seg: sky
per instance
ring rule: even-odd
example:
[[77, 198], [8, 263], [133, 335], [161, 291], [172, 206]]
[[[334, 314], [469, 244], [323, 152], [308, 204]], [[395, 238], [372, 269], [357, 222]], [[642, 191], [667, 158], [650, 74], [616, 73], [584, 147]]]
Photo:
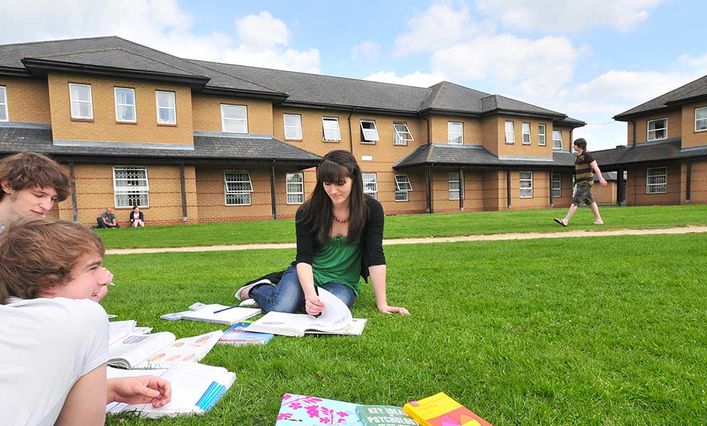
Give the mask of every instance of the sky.
[[626, 124], [612, 120], [613, 116], [707, 74], [707, 26], [704, 21], [707, 3], [697, 0], [239, 0], [2, 0], [3, 10], [0, 44], [60, 39], [115, 35], [185, 58], [200, 59], [426, 87], [445, 80], [491, 94], [499, 94], [567, 114], [589, 124], [576, 130], [573, 136], [586, 138], [591, 149], [597, 150], [626, 144]]

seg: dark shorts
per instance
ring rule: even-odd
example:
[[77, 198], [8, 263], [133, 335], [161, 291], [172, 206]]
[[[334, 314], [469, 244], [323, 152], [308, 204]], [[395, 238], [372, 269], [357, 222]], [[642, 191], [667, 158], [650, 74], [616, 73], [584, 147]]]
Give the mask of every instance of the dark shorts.
[[572, 204], [579, 206], [583, 203], [587, 205], [591, 205], [594, 201], [591, 191], [591, 185], [587, 182], [581, 182], [576, 185], [574, 193], [572, 199]]

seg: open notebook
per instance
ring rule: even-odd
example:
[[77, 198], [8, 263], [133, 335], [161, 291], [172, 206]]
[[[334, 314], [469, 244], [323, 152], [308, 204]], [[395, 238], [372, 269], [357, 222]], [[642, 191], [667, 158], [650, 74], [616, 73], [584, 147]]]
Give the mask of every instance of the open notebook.
[[109, 345], [109, 356], [108, 365], [125, 369], [144, 368], [162, 368], [177, 363], [187, 362], [194, 363], [202, 359], [213, 347], [224, 333], [219, 330], [197, 336], [184, 338], [176, 340], [174, 334], [167, 332], [162, 332], [150, 334], [130, 334]]

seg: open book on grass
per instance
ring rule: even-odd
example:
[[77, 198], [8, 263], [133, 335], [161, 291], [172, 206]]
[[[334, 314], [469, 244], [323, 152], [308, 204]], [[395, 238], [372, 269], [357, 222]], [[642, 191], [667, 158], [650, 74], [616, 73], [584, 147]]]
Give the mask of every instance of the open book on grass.
[[167, 369], [137, 370], [122, 370], [109, 367], [107, 374], [108, 378], [128, 377], [146, 375], [152, 375], [161, 377], [171, 382], [172, 392], [171, 402], [162, 407], [156, 409], [149, 404], [138, 404], [130, 405], [123, 403], [112, 402], [106, 406], [106, 412], [112, 414], [130, 412], [143, 416], [153, 418], [186, 414], [202, 414], [212, 408], [235, 381], [236, 375], [223, 368], [193, 363], [195, 364], [177, 364]]
[[324, 289], [318, 288], [319, 297], [325, 307], [322, 313], [318, 318], [305, 314], [294, 314], [271, 311], [250, 325], [248, 331], [289, 336], [302, 336], [306, 334], [324, 334], [361, 335], [366, 323], [366, 319], [353, 319], [349, 309], [343, 301]]
[[311, 396], [291, 394], [285, 393], [283, 397], [277, 419], [276, 426], [307, 426], [326, 425], [361, 426], [417, 426], [417, 423], [404, 413], [400, 407], [380, 405], [363, 405], [347, 402], [320, 398]]
[[220, 330], [200, 335], [176, 340], [174, 334], [167, 332], [162, 332], [150, 334], [131, 334], [109, 345], [109, 356], [108, 365], [115, 367], [127, 369], [144, 368], [161, 368], [177, 363], [194, 363], [202, 359], [213, 347], [224, 333]]

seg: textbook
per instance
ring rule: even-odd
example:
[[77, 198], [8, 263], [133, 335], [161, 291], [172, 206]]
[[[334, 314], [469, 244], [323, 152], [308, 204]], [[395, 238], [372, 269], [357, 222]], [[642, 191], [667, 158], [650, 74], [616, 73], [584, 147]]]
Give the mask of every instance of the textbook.
[[261, 313], [261, 309], [257, 308], [249, 308], [233, 306], [228, 306], [217, 304], [211, 304], [205, 306], [198, 310], [194, 311], [187, 311], [182, 313], [181, 319], [208, 322], [228, 325], [232, 325], [252, 317]]
[[166, 416], [170, 417], [189, 414], [202, 414], [210, 410], [221, 398], [237, 378], [235, 374], [223, 368], [194, 363], [192, 364], [176, 364], [166, 369], [132, 370], [122, 370], [109, 367], [107, 373], [108, 378], [130, 377], [145, 375], [152, 375], [161, 377], [171, 382], [172, 394], [171, 401], [163, 407], [155, 408], [149, 404], [135, 404], [131, 405], [115, 402], [106, 405], [106, 412], [111, 414], [131, 412], [145, 417], [154, 418]]
[[217, 343], [222, 344], [227, 344], [235, 346], [252, 345], [265, 345], [273, 338], [273, 334], [265, 333], [258, 333], [250, 331], [248, 328], [252, 323], [248, 322], [238, 322], [226, 330]]
[[400, 407], [381, 405], [362, 405], [348, 402], [326, 399], [313, 396], [299, 395], [286, 393], [283, 396], [279, 413], [277, 419], [276, 426], [306, 426], [329, 425], [358, 426], [417, 426], [417, 423], [405, 414]]
[[107, 363], [110, 366], [127, 369], [144, 368], [164, 368], [176, 363], [195, 363], [203, 358], [213, 347], [224, 332], [220, 330], [200, 335], [176, 340], [174, 334], [167, 332], [162, 332], [150, 334], [130, 334], [115, 342], [109, 346], [109, 359]]
[[362, 426], [398, 426], [402, 425], [413, 426], [417, 426], [417, 423], [404, 412], [401, 407], [381, 405], [358, 405], [355, 410], [358, 418]]
[[147, 334], [153, 329], [149, 327], [136, 327], [136, 320], [124, 320], [122, 321], [113, 321], [109, 322], [109, 345], [112, 344], [126, 336], [130, 334]]
[[492, 426], [491, 424], [444, 393], [440, 392], [432, 396], [416, 401], [412, 401], [404, 405], [402, 410], [422, 426]]
[[305, 314], [296, 314], [271, 311], [251, 324], [248, 328], [249, 331], [299, 337], [309, 334], [361, 335], [365, 326], [367, 319], [353, 318], [349, 309], [340, 299], [324, 289], [318, 288], [319, 296], [325, 307], [322, 313], [318, 318]]

